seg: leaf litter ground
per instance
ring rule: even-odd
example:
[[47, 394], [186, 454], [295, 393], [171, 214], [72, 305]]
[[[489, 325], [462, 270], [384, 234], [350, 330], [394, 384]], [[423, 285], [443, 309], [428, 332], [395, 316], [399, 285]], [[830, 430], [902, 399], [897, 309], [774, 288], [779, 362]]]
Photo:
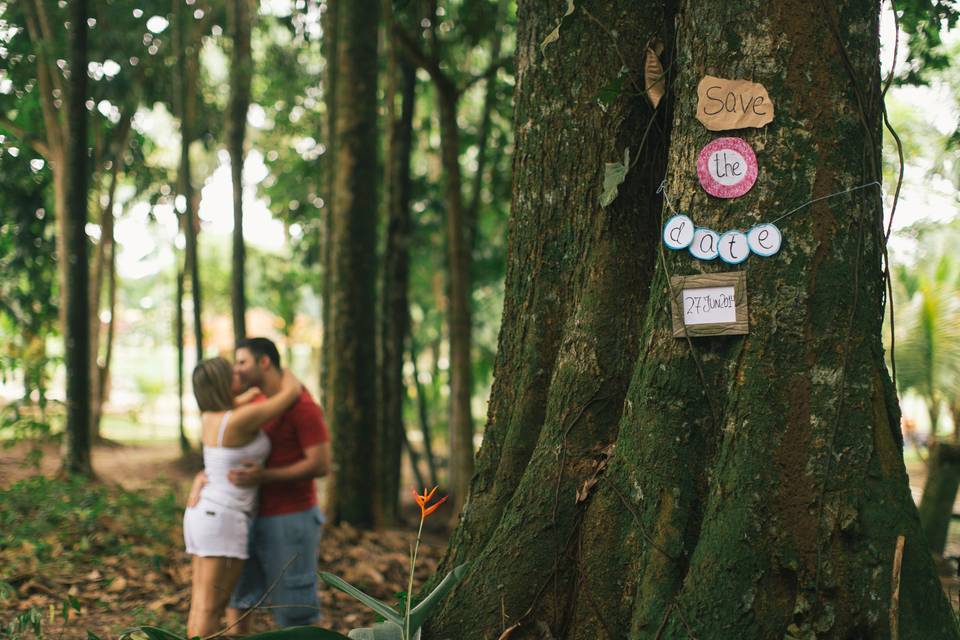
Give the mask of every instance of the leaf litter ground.
[[[39, 470], [23, 464], [31, 447], [23, 443], [0, 451], [0, 638], [8, 637], [18, 618], [25, 621], [31, 610], [47, 638], [86, 639], [88, 630], [102, 638], [116, 638], [127, 628], [144, 624], [161, 626], [182, 635], [188, 611], [190, 591], [190, 557], [182, 550], [182, 505], [198, 461], [181, 459], [176, 446], [97, 446], [94, 452], [94, 466], [99, 479], [95, 484], [54, 479], [58, 457], [55, 445], [44, 445]], [[417, 534], [411, 529], [364, 532], [347, 525], [325, 528], [319, 554], [319, 568], [336, 574], [385, 602], [397, 602], [397, 594], [406, 589], [409, 549]], [[352, 598], [320, 584], [319, 591], [324, 625], [341, 632], [374, 623], [374, 615]], [[434, 573], [447, 543], [447, 531], [427, 531], [418, 556], [416, 585]], [[269, 612], [263, 609], [251, 615], [253, 632], [272, 629]], [[406, 519], [413, 524], [419, 513], [412, 500], [403, 504]], [[436, 525], [450, 520], [448, 512], [430, 520]]]

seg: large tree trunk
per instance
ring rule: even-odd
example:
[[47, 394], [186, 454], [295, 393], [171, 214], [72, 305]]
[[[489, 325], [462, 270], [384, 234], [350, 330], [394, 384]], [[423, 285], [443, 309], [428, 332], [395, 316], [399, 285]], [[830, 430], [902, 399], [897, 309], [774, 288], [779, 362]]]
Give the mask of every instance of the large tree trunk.
[[[617, 200], [604, 212], [596, 204], [604, 162], [620, 158], [626, 145], [635, 152], [651, 114], [632, 97], [622, 97], [603, 115], [593, 99], [624, 61], [642, 60], [642, 44], [663, 25], [677, 24], [676, 61], [676, 105], [666, 184], [674, 205], [712, 229], [746, 228], [806, 201], [879, 179], [878, 4], [845, 2], [822, 6], [791, 2], [684, 0], [675, 21], [662, 7], [616, 1], [575, 13], [543, 56], [537, 45], [556, 23], [557, 7], [529, 0], [519, 2], [516, 178], [504, 318], [489, 420], [469, 503], [445, 564], [471, 561], [468, 573], [437, 615], [428, 637], [485, 638], [519, 621], [510, 639], [537, 637], [545, 626], [556, 638], [889, 638], [893, 558], [898, 534], [907, 538], [900, 578], [899, 627], [902, 638], [957, 638], [957, 628], [934, 571], [909, 490], [897, 433], [899, 410], [882, 360], [881, 204], [877, 192], [865, 191], [817, 204], [779, 223], [787, 240], [774, 258], [753, 257], [739, 269], [748, 272], [749, 336], [681, 339], [672, 336], [668, 275], [730, 270], [658, 247], [660, 217], [652, 197], [661, 175], [647, 156], [663, 144], [655, 124]], [[749, 195], [722, 204], [701, 192], [693, 166], [700, 148], [715, 137], [694, 120], [697, 81], [707, 74], [764, 82], [776, 106], [776, 120], [763, 131], [740, 132], [758, 152], [762, 179]]]
[[[409, 303], [407, 294], [409, 277], [409, 250], [411, 231], [410, 203], [411, 193], [410, 167], [417, 68], [397, 52], [388, 25], [385, 39], [389, 48], [387, 125], [388, 129], [386, 178], [387, 220], [381, 291], [379, 386], [378, 408], [376, 512], [377, 526], [393, 526], [398, 520], [401, 460], [401, 449], [406, 441], [403, 420], [403, 403], [405, 388], [402, 375], [406, 337], [409, 331]], [[401, 100], [400, 114], [396, 114], [395, 98], [398, 93]], [[412, 466], [416, 472], [416, 455], [410, 447]], [[391, 11], [391, 4], [386, 0], [384, 11]]]
[[231, 295], [234, 335], [236, 341], [246, 336], [245, 313], [245, 248], [243, 234], [243, 213], [242, 209], [244, 146], [247, 115], [250, 99], [252, 68], [251, 41], [251, 13], [250, 0], [230, 0], [227, 4], [229, 28], [232, 39], [231, 62], [229, 77], [230, 91], [227, 118], [227, 144], [231, 166], [234, 220], [232, 269], [231, 274]]
[[330, 286], [326, 303], [330, 305], [330, 343], [328, 349], [326, 406], [332, 422], [336, 490], [331, 511], [334, 521], [366, 526], [373, 525], [373, 471], [371, 467], [371, 445], [374, 441], [376, 418], [375, 280], [377, 189], [377, 34], [380, 0], [356, 0], [337, 6], [337, 77], [348, 81], [337, 83], [335, 96], [336, 122], [336, 169], [329, 243]]
[[[66, 264], [64, 325], [67, 419], [63, 469], [68, 473], [92, 475], [90, 436], [91, 396], [89, 286], [89, 274], [86, 233], [88, 196], [88, 177], [87, 112], [85, 105], [87, 89], [87, 73], [71, 73], [66, 99], [67, 131], [65, 163], [67, 206], [64, 219], [61, 260]], [[87, 0], [75, 0], [70, 7], [70, 69], [87, 69]]]

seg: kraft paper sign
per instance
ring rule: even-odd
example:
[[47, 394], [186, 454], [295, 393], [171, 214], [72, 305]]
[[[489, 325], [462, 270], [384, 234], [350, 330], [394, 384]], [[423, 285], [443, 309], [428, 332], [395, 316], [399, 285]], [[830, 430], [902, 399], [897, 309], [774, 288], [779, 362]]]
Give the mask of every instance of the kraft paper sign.
[[771, 122], [774, 116], [774, 106], [765, 87], [761, 84], [751, 82], [744, 80], [730, 80], [707, 75], [698, 84], [697, 118], [708, 130], [717, 131], [745, 128], [760, 128]]
[[705, 337], [748, 334], [749, 330], [745, 271], [671, 277], [673, 337]]

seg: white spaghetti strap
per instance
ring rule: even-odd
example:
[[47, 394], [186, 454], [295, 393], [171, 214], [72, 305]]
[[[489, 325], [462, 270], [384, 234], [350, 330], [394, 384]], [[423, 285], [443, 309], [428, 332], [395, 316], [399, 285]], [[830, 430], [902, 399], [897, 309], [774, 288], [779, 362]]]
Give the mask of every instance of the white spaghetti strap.
[[222, 443], [225, 430], [228, 421], [232, 411], [228, 411], [224, 413], [219, 426], [217, 441], [217, 447], [222, 447]]

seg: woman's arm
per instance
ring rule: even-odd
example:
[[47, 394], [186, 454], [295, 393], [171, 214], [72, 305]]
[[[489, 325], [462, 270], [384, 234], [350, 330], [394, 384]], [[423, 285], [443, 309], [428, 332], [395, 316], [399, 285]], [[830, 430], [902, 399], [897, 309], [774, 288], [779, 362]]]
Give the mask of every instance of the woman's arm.
[[281, 415], [296, 402], [301, 393], [302, 384], [288, 369], [284, 371], [281, 388], [278, 393], [264, 401], [250, 404], [235, 409], [228, 422], [227, 429], [240, 433], [247, 434], [253, 433], [265, 423]]
[[251, 402], [262, 393], [259, 387], [253, 386], [234, 397], [234, 407], [240, 407], [248, 404]]

